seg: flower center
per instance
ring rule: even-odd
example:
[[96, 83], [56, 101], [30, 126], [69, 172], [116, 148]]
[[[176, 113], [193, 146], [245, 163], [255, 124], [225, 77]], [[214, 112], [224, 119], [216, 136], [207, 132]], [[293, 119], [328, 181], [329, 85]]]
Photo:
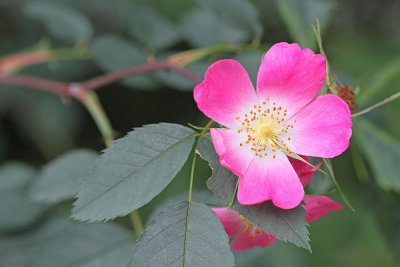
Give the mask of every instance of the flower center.
[[276, 130], [275, 122], [271, 119], [260, 118], [256, 123], [254, 127], [253, 134], [254, 138], [258, 141], [256, 142], [260, 144], [265, 144], [269, 141], [272, 142], [272, 138], [274, 137], [276, 133], [275, 128]]
[[287, 114], [287, 110], [278, 105], [274, 102], [271, 103], [270, 99], [268, 98], [259, 105], [254, 105], [252, 109], [247, 113], [244, 114], [244, 119], [237, 117], [236, 119], [241, 121], [242, 128], [238, 129], [238, 134], [247, 134], [247, 139], [244, 143], [240, 143], [240, 146], [250, 147], [250, 148], [255, 154], [257, 156], [261, 158], [270, 154], [272, 154], [272, 158], [276, 158], [274, 154], [278, 149], [284, 149], [288, 152], [290, 152], [284, 141], [290, 141], [290, 137], [287, 137], [288, 130], [293, 128], [293, 124], [287, 123], [285, 121]]

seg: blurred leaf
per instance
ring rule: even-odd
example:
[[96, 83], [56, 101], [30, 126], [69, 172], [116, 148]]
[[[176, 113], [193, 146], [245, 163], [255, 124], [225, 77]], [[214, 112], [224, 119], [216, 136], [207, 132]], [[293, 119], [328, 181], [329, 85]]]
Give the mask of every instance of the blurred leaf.
[[260, 38], [263, 32], [262, 26], [259, 20], [259, 17], [257, 11], [251, 2], [247, 0], [220, 0], [216, 1], [212, 0], [196, 0], [196, 2], [206, 10], [213, 13], [225, 23], [229, 24], [233, 28], [237, 30], [247, 34], [247, 38], [250, 39], [254, 35]]
[[400, 193], [400, 178], [397, 164], [400, 162], [400, 142], [384, 131], [376, 126], [368, 120], [360, 118], [355, 119], [355, 128], [354, 133], [359, 146], [364, 152], [371, 166], [376, 178], [378, 185], [385, 190], [392, 190]]
[[290, 34], [294, 41], [299, 43], [304, 48], [315, 48], [317, 43], [311, 25], [315, 23], [315, 16], [319, 16], [322, 32], [328, 24], [331, 16], [336, 5], [336, 0], [280, 0], [276, 1], [277, 7], [282, 19], [286, 25]]
[[130, 14], [129, 27], [129, 32], [131, 36], [137, 39], [147, 46], [157, 50], [164, 49], [169, 47], [178, 41], [180, 37], [178, 31], [177, 26], [152, 9], [144, 6], [135, 5], [132, 9], [132, 13]]
[[396, 59], [390, 62], [373, 73], [373, 75], [370, 74], [366, 75], [365, 79], [359, 85], [361, 89], [359, 94], [357, 95], [356, 100], [361, 106], [373, 101], [381, 100], [392, 95], [400, 90], [400, 58], [396, 58]]
[[131, 264], [132, 266], [234, 266], [234, 258], [229, 245], [229, 239], [225, 232], [221, 223], [212, 210], [202, 203], [182, 201], [164, 209], [150, 221], [145, 231], [140, 238], [135, 248]]
[[[115, 35], [105, 35], [96, 39], [91, 48], [94, 62], [102, 69], [107, 72], [116, 71], [142, 64], [146, 64], [147, 60], [146, 55], [138, 48], [129, 42]], [[127, 86], [133, 87], [136, 89], [154, 89], [157, 83], [153, 80], [151, 75], [139, 75], [134, 77], [128, 78], [123, 80], [123, 84]]]
[[78, 193], [79, 189], [80, 180], [86, 175], [88, 167], [93, 163], [98, 154], [94, 151], [83, 149], [77, 149], [69, 152], [54, 160], [47, 164], [35, 179], [29, 191], [30, 198], [37, 202], [40, 202], [50, 204], [55, 204], [63, 200], [71, 199]]
[[97, 159], [88, 176], [84, 181], [73, 210], [73, 218], [89, 222], [112, 219], [118, 216], [123, 216], [147, 203], [160, 193], [173, 179], [185, 163], [194, 143], [195, 138], [192, 129], [175, 124], [161, 123], [143, 126], [134, 130], [124, 137], [116, 141], [112, 147], [105, 150], [103, 154]]
[[201, 9], [196, 9], [191, 12], [186, 14], [182, 20], [181, 25], [182, 36], [194, 47], [206, 47], [226, 42], [235, 43], [242, 43], [249, 39], [248, 33], [239, 30], [230, 25], [225, 23], [217, 16], [207, 10]]
[[264, 53], [260, 51], [245, 51], [237, 54], [236, 59], [237, 60], [241, 63], [248, 73], [252, 82], [253, 82], [253, 85], [256, 85], [258, 71], [262, 60], [263, 58]]
[[47, 29], [54, 37], [64, 41], [73, 43], [80, 42], [87, 42], [92, 36], [93, 30], [89, 20], [83, 15], [77, 11], [67, 6], [58, 3], [47, 1], [30, 1], [25, 3], [22, 8], [24, 13], [31, 17], [40, 21], [44, 24]]
[[60, 218], [54, 218], [39, 227], [40, 228], [30, 232], [14, 236], [0, 237], [0, 265], [9, 267], [14, 266], [18, 267], [29, 266], [44, 266], [48, 267], [57, 266], [83, 266], [87, 267], [102, 266], [128, 266], [134, 242], [131, 232], [115, 224], [83, 224]]
[[[309, 242], [309, 234], [307, 228], [308, 225], [305, 219], [306, 212], [301, 205], [293, 209], [289, 210], [281, 209], [275, 206], [269, 201], [254, 205], [240, 205], [236, 199], [231, 208], [239, 213], [266, 232], [270, 233], [281, 240], [290, 242], [306, 249], [311, 250]], [[199, 140], [198, 149], [202, 158], [208, 161], [212, 170], [212, 175], [206, 184], [222, 202], [223, 206], [227, 206], [234, 192], [237, 180], [236, 176], [231, 172], [221, 166], [219, 162], [219, 158], [215, 151], [212, 143], [208, 136]]]
[[43, 212], [46, 207], [43, 205], [29, 201], [25, 194], [32, 179], [35, 175], [35, 170], [27, 165], [15, 162], [9, 162], [0, 166], [0, 231], [12, 231], [29, 226], [31, 224], [37, 220]]

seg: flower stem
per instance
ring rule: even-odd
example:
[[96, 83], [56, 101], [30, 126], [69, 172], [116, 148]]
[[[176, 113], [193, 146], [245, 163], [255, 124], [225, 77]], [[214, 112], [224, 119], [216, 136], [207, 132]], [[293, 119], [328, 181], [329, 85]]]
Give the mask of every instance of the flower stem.
[[230, 202], [228, 203], [227, 210], [229, 210], [233, 204], [236, 196], [239, 183], [240, 178], [237, 178], [237, 180], [236, 184], [235, 189], [231, 198]]
[[190, 203], [192, 200], [193, 180], [194, 182], [194, 172], [195, 168], [196, 156], [198, 154], [194, 153], [193, 154], [193, 159], [191, 169], [190, 181], [189, 190], [188, 202]]
[[134, 230], [136, 234], [137, 239], [138, 238], [144, 230], [143, 224], [138, 210], [135, 210], [131, 212], [129, 216]]
[[203, 130], [199, 133], [198, 138], [201, 138], [205, 133], [206, 135], [207, 131], [211, 128], [211, 124], [212, 125], [214, 121], [212, 120], [210, 120], [206, 125]]
[[334, 173], [333, 168], [329, 159], [323, 158], [322, 159], [326, 166], [330, 174], [330, 176], [339, 193], [343, 200], [350, 209], [354, 212], [355, 212], [355, 210], [342, 190], [339, 185], [335, 177]]
[[372, 106], [361, 111], [353, 114], [351, 116], [352, 118], [357, 117], [373, 110], [374, 109], [379, 107], [390, 102], [395, 100], [400, 97], [400, 92], [397, 93], [391, 96], [376, 104], [372, 105]]

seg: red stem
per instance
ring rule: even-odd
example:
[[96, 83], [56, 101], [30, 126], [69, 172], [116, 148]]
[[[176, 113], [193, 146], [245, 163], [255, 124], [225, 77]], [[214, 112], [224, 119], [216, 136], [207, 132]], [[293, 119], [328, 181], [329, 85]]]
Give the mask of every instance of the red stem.
[[60, 94], [64, 95], [66, 94], [68, 85], [64, 83], [59, 82], [46, 79], [33, 77], [29, 76], [19, 75], [14, 75], [10, 76], [0, 76], [0, 83], [11, 85], [17, 85], [25, 87], [33, 88], [41, 90]]
[[[2, 76], [0, 75], [0, 83], [12, 85], [18, 85], [30, 88], [33, 88], [45, 91], [56, 93], [67, 96], [73, 96], [77, 97], [80, 93], [75, 91], [77, 88], [81, 90], [93, 90], [130, 76], [141, 74], [152, 71], [159, 70], [173, 70], [192, 80], [197, 83], [202, 79], [190, 71], [172, 63], [168, 59], [163, 61], [153, 62], [106, 74], [78, 83], [68, 84], [46, 79], [22, 75]], [[73, 86], [73, 90], [71, 90]]]

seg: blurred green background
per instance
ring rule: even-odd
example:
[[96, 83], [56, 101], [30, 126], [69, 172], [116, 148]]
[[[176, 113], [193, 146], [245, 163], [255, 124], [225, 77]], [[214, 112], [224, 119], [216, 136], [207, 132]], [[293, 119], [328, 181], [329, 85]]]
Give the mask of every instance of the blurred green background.
[[[178, 52], [217, 45], [225, 46], [247, 44], [249, 49], [216, 53], [186, 66], [201, 77], [212, 62], [222, 58], [235, 58], [245, 66], [254, 82], [263, 52], [276, 42], [298, 42], [303, 48], [309, 47], [318, 53], [317, 44], [311, 26], [317, 13], [321, 21], [324, 47], [337, 81], [342, 84], [348, 84], [356, 93], [356, 101], [360, 110], [400, 91], [400, 2], [396, 0], [379, 1], [293, 0], [269, 1], [213, 0], [51, 0], [2, 0], [0, 4], [0, 57], [24, 51], [70, 48], [67, 52], [57, 55], [59, 59], [25, 68], [19, 73], [68, 82], [79, 81], [107, 72], [145, 63], [150, 58], [161, 59]], [[400, 99], [355, 119], [350, 149], [333, 161], [335, 171], [338, 181], [356, 210], [353, 214], [347, 207], [312, 223], [310, 228], [312, 252], [278, 241], [273, 246], [235, 253], [237, 266], [396, 266], [400, 259], [400, 173], [397, 168], [400, 157]], [[88, 148], [100, 152], [104, 147], [101, 137], [91, 117], [78, 102], [47, 93], [0, 84], [0, 163], [15, 161], [31, 165], [25, 171], [30, 178], [18, 196], [24, 203], [20, 205], [9, 202], [10, 185], [0, 182], [0, 230], [0, 266], [25, 266], [37, 256], [34, 251], [27, 257], [25, 253], [27, 244], [38, 244], [32, 234], [54, 216], [67, 218], [73, 199], [42, 206], [33, 202], [23, 193], [36, 182], [34, 173], [59, 156], [75, 148]], [[126, 79], [98, 90], [99, 97], [118, 137], [145, 124], [164, 122], [203, 125], [208, 121], [197, 109], [192, 96], [194, 82], [175, 73], [158, 71], [153, 73]], [[189, 180], [190, 165], [186, 164], [178, 176], [161, 195], [140, 210], [145, 221], [158, 205], [170, 198], [186, 197]], [[209, 200], [209, 195], [204, 182], [211, 175], [207, 163], [200, 160], [195, 178], [196, 192], [193, 200]], [[332, 187], [329, 178], [316, 174], [308, 189], [313, 194], [327, 191]], [[23, 211], [24, 216], [15, 220], [21, 223], [6, 223], [11, 211], [18, 208], [39, 211], [30, 213]], [[127, 217], [115, 220], [130, 229]], [[343, 204], [337, 193], [329, 196]], [[12, 175], [0, 167], [0, 175]]]

